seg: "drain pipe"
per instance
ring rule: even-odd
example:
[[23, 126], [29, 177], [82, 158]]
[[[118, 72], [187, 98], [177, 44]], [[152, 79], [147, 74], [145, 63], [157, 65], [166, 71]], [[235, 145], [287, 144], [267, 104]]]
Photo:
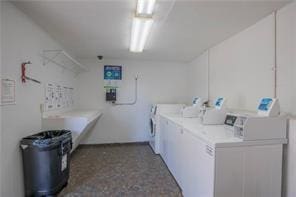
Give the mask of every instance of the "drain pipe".
[[208, 82], [207, 87], [208, 85], [207, 90], [208, 98], [207, 99], [209, 103], [210, 97], [210, 49], [207, 50], [208, 61], [207, 72], [208, 72], [207, 75], [207, 80]]
[[114, 102], [111, 104], [116, 105], [135, 105], [137, 103], [138, 97], [138, 75], [136, 75], [134, 81], [135, 79], [135, 90], [134, 101], [125, 103], [120, 103]]
[[278, 67], [277, 62], [277, 10], [275, 10], [274, 13], [274, 98], [277, 98], [277, 71]]

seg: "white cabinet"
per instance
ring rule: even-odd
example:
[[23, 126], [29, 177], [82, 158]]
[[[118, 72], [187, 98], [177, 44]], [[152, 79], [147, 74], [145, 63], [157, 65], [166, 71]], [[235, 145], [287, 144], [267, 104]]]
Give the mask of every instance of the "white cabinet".
[[183, 179], [183, 195], [186, 197], [197, 197], [195, 196], [204, 197], [209, 197], [213, 196], [214, 182], [214, 150], [208, 145], [202, 141], [195, 137], [185, 130], [183, 134], [183, 138], [184, 146], [183, 150], [185, 154], [183, 154], [183, 159], [184, 161], [182, 173]]
[[240, 196], [249, 197], [280, 197], [281, 195], [282, 160], [282, 144], [269, 144], [271, 145], [249, 146], [242, 147], [220, 148], [216, 148], [215, 177], [215, 196], [218, 197]]
[[182, 187], [182, 174], [181, 176], [182, 170], [182, 143], [181, 141], [183, 133], [182, 127], [170, 121], [168, 121], [167, 133], [169, 134], [168, 139], [168, 166], [171, 172], [180, 186]]
[[176, 169], [175, 164], [176, 150], [177, 148], [175, 147], [176, 129], [174, 123], [173, 123], [170, 121], [168, 121], [167, 133], [168, 135], [168, 147], [167, 145], [168, 150], [167, 153], [168, 161], [167, 165], [169, 169], [174, 176], [174, 178], [176, 174], [175, 171]]
[[176, 179], [180, 187], [183, 188], [183, 175], [184, 161], [187, 161], [183, 158], [186, 153], [184, 151], [183, 134], [184, 134], [183, 129], [181, 126], [177, 126], [177, 134], [174, 143], [176, 146], [174, 161], [175, 161], [175, 167]]
[[180, 186], [183, 192], [184, 196], [188, 197], [195, 196], [193, 197], [199, 196], [204, 197], [213, 196], [214, 166], [214, 150], [209, 146], [202, 141], [192, 135], [190, 132], [184, 131], [182, 127], [175, 123], [162, 117], [161, 122], [161, 132], [162, 136], [161, 145], [161, 155], [166, 163], [170, 171]]
[[205, 140], [203, 140], [198, 136], [180, 126], [174, 121], [161, 117], [161, 155], [173, 175], [180, 186], [185, 197], [275, 197], [279, 197], [281, 193], [282, 157], [282, 144], [274, 144], [270, 143], [253, 145], [237, 145], [222, 147], [214, 147]]
[[160, 154], [167, 165], [168, 165], [168, 139], [169, 141], [168, 136], [169, 136], [168, 133], [168, 120], [166, 118], [162, 117], [160, 119], [160, 137], [161, 135], [160, 140]]
[[184, 154], [182, 149], [183, 145], [182, 139], [183, 131], [182, 127], [178, 125], [173, 122], [168, 120], [165, 118], [161, 117], [160, 122], [160, 130], [161, 134], [160, 147], [160, 154], [171, 172], [180, 186], [182, 187], [182, 164], [184, 160], [182, 158], [183, 154]]

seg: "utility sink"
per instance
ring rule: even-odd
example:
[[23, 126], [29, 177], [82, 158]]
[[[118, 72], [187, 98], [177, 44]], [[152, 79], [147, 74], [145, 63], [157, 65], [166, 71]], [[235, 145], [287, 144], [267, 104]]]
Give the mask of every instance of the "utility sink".
[[42, 129], [45, 130], [62, 129], [66, 129], [71, 130], [72, 134], [72, 139], [73, 145], [72, 152], [76, 149], [85, 135], [96, 123], [102, 114], [100, 110], [71, 110], [73, 111], [69, 111], [60, 113], [53, 113], [45, 115], [43, 115], [42, 120]]

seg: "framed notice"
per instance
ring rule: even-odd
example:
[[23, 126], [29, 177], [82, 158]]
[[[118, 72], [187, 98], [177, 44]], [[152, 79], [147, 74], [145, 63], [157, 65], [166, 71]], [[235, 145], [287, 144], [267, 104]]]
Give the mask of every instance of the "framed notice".
[[16, 98], [15, 93], [16, 81], [11, 79], [1, 79], [1, 105], [12, 105], [16, 104]]
[[110, 65], [105, 65], [104, 68], [104, 80], [121, 80], [122, 78], [122, 66]]

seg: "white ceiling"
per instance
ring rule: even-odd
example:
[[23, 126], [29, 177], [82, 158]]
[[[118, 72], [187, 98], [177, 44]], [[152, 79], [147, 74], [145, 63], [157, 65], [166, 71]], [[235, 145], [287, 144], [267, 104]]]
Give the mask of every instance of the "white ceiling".
[[215, 1], [188, 1], [182, 0], [178, 1], [170, 0], [162, 1], [158, 0], [155, 12], [155, 22], [143, 53], [137, 54], [129, 52], [129, 44], [132, 18], [136, 5], [136, 0], [125, 0], [85, 1], [70, 0], [66, 1], [22, 1], [14, 2], [15, 5], [21, 9], [58, 41], [71, 53], [79, 58], [93, 58], [99, 55], [104, 55], [105, 58], [119, 58], [172, 61], [190, 61], [196, 57], [205, 50], [253, 24], [276, 9], [281, 7], [288, 1], [270, 1], [266, 0], [262, 1], [247, 0], [241, 1], [223, 1], [219, 0]]

